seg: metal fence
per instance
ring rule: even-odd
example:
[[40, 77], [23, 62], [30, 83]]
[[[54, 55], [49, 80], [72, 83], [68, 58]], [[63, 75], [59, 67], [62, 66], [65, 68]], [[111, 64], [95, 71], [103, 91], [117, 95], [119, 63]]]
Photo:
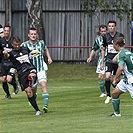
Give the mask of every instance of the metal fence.
[[[91, 49], [85, 47], [87, 46], [91, 47], [93, 45], [95, 38], [96, 34], [95, 33], [95, 19], [94, 17], [90, 17], [87, 15], [85, 13], [82, 9], [82, 0], [42, 0], [43, 14], [43, 23], [45, 30], [45, 39], [53, 60], [61, 60], [65, 61], [70, 60], [76, 61], [81, 60], [86, 60], [89, 54]], [[3, 26], [5, 24], [5, 20], [8, 8], [6, 4], [6, 3], [10, 1], [11, 5], [11, 17], [12, 35], [18, 35], [21, 39], [23, 41], [27, 40], [28, 38], [27, 36], [29, 24], [28, 26], [28, 13], [26, 7], [26, 0], [0, 0], [0, 22]], [[108, 15], [101, 12], [100, 15], [99, 20], [98, 20], [100, 24], [107, 24], [108, 21], [114, 19], [117, 23], [117, 30], [125, 35], [127, 45], [131, 45], [131, 30], [130, 26], [132, 25], [127, 25], [127, 19], [125, 14], [125, 19], [121, 21], [118, 19], [116, 14], [108, 14]], [[53, 48], [49, 46], [69, 46], [70, 48]], [[131, 9], [131, 2], [130, 0], [126, 0], [130, 7]], [[70, 46], [74, 47], [75, 48], [72, 48]], [[78, 47], [81, 46], [82, 48]], [[77, 45], [78, 48], [76, 48]]]

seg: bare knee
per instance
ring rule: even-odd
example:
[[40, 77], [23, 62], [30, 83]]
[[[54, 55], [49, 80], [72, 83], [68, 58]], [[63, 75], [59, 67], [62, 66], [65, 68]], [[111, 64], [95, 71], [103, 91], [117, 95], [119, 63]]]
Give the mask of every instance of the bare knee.
[[25, 89], [25, 91], [28, 97], [31, 98], [33, 95], [33, 93], [30, 87], [29, 87]]
[[112, 94], [112, 98], [118, 98], [120, 94], [121, 94], [123, 93], [119, 90], [115, 88], [114, 87]]
[[47, 92], [46, 82], [45, 81], [41, 81], [40, 84], [43, 92]]
[[8, 75], [6, 79], [9, 84], [12, 80], [12, 76]]
[[98, 77], [99, 81], [103, 81], [104, 80], [104, 76], [101, 74], [99, 74]]

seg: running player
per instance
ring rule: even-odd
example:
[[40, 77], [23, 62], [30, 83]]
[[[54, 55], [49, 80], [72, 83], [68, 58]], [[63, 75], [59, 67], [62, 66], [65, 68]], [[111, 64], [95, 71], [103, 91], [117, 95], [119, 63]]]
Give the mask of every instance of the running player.
[[105, 85], [104, 84], [104, 80], [105, 68], [101, 70], [100, 68], [102, 57], [102, 50], [103, 40], [102, 36], [104, 36], [106, 34], [107, 30], [107, 26], [105, 25], [101, 25], [100, 24], [99, 29], [100, 36], [97, 37], [94, 44], [92, 48], [92, 50], [88, 59], [87, 60], [88, 63], [90, 63], [92, 59], [93, 56], [98, 49], [99, 51], [99, 57], [97, 65], [96, 73], [98, 73], [98, 77], [99, 81], [98, 83], [101, 91], [102, 92], [99, 97], [103, 97], [106, 96]]
[[[9, 58], [12, 62], [14, 64], [15, 68], [17, 71], [18, 76], [18, 80], [20, 84], [21, 88], [21, 90], [26, 92], [28, 99], [31, 104], [36, 111], [36, 115], [41, 115], [41, 113], [38, 107], [33, 93], [31, 88], [33, 84], [31, 86], [31, 78], [33, 83], [34, 82], [33, 80], [35, 79], [36, 75], [36, 69], [32, 64], [29, 58], [29, 56], [30, 50], [28, 48], [24, 47], [20, 47], [21, 43], [21, 41], [19, 37], [13, 37], [12, 42], [13, 50], [9, 52], [6, 50], [3, 51], [4, 57]], [[29, 78], [30, 76], [30, 80]]]
[[29, 41], [24, 42], [23, 44], [22, 42], [22, 46], [27, 47], [31, 50], [31, 54], [33, 55], [33, 63], [34, 65], [37, 69], [37, 74], [38, 82], [40, 83], [42, 91], [42, 97], [44, 104], [44, 105], [43, 109], [46, 114], [48, 110], [48, 102], [49, 96], [46, 84], [47, 80], [46, 72], [48, 68], [47, 69], [47, 65], [44, 61], [44, 52], [45, 52], [48, 59], [48, 63], [51, 64], [52, 62], [52, 61], [48, 48], [47, 49], [46, 45], [43, 40], [39, 40], [37, 39], [38, 37], [37, 29], [35, 28], [30, 28], [28, 33]]
[[17, 94], [18, 92], [18, 85], [16, 81], [15, 76], [12, 72], [13, 70], [14, 72], [14, 66], [10, 60], [9, 59], [5, 59], [2, 52], [5, 50], [11, 51], [12, 50], [12, 46], [11, 44], [12, 38], [10, 34], [11, 30], [11, 27], [9, 25], [5, 25], [7, 26], [4, 26], [4, 37], [0, 39], [0, 47], [2, 62], [1, 60], [2, 64], [1, 69], [2, 80], [2, 84], [3, 90], [4, 90], [6, 94], [5, 98], [6, 100], [11, 99], [11, 96], [9, 91], [9, 87], [7, 81], [8, 81], [7, 76], [8, 75], [14, 76], [13, 77], [13, 78], [11, 82], [10, 81], [11, 86], [12, 84], [14, 88], [14, 94]]
[[117, 52], [113, 47], [113, 40], [114, 40], [118, 37], [123, 37], [124, 39], [124, 35], [123, 34], [116, 31], [116, 21], [112, 20], [108, 22], [108, 27], [109, 33], [106, 34], [103, 38], [103, 43], [102, 56], [102, 60], [101, 67], [99, 68], [103, 69], [104, 65], [104, 59], [106, 50], [107, 48], [106, 65], [106, 71], [105, 76], [106, 74], [105, 84], [107, 95], [107, 99], [106, 97], [105, 103], [108, 104], [110, 102], [111, 98], [110, 90], [111, 84], [112, 80], [111, 82], [112, 75], [115, 75], [116, 72], [118, 67], [117, 63], [114, 63], [112, 60], [115, 56], [117, 53]]
[[[113, 116], [121, 116], [120, 111], [119, 104], [120, 106], [120, 100], [119, 96], [124, 93], [128, 91], [130, 93], [132, 100], [133, 98], [133, 52], [132, 54], [129, 50], [125, 49], [125, 42], [123, 38], [122, 37], [118, 37], [114, 42], [114, 45], [113, 45], [116, 51], [118, 51], [118, 56], [117, 54], [116, 59], [118, 64], [118, 68], [115, 76], [113, 82], [114, 86], [115, 85], [117, 86], [113, 89], [112, 96], [112, 102], [114, 110], [114, 113], [110, 115]], [[121, 79], [121, 80], [117, 85], [118, 80], [122, 73], [123, 73], [123, 79]]]

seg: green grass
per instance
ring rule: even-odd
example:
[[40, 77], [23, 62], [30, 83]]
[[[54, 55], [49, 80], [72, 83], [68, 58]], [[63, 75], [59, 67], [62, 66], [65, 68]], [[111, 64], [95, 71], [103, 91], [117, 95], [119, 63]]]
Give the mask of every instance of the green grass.
[[[95, 72], [95, 67], [90, 66], [86, 64], [53, 64], [49, 66], [49, 70], [47, 74], [48, 78], [48, 82], [47, 84], [50, 96], [49, 103], [49, 110], [47, 114], [43, 114], [40, 116], [35, 116], [35, 112], [32, 107], [29, 107], [25, 92], [20, 92], [16, 95], [12, 95], [12, 99], [8, 101], [4, 100], [4, 93], [1, 87], [0, 89], [0, 133], [133, 133], [133, 116], [132, 107], [133, 105], [129, 93], [126, 93], [121, 96], [121, 111], [122, 117], [113, 118], [108, 116], [109, 114], [113, 113], [112, 103], [104, 104], [105, 98], [99, 98], [100, 91], [98, 86], [97, 75]], [[43, 102], [41, 96], [41, 90], [38, 86], [38, 94], [37, 101], [40, 108], [42, 112]], [[10, 90], [12, 93], [12, 88]]]

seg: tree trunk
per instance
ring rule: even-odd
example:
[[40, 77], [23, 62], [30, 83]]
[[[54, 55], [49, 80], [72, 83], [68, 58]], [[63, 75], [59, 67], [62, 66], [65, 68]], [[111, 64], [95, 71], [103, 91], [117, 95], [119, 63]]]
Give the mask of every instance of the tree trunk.
[[37, 29], [38, 31], [39, 39], [45, 40], [44, 29], [43, 25], [42, 10], [42, 5], [41, 7], [42, 3], [42, 0], [27, 0], [26, 2], [26, 6], [28, 10], [29, 19], [29, 23], [30, 27], [33, 27]]

